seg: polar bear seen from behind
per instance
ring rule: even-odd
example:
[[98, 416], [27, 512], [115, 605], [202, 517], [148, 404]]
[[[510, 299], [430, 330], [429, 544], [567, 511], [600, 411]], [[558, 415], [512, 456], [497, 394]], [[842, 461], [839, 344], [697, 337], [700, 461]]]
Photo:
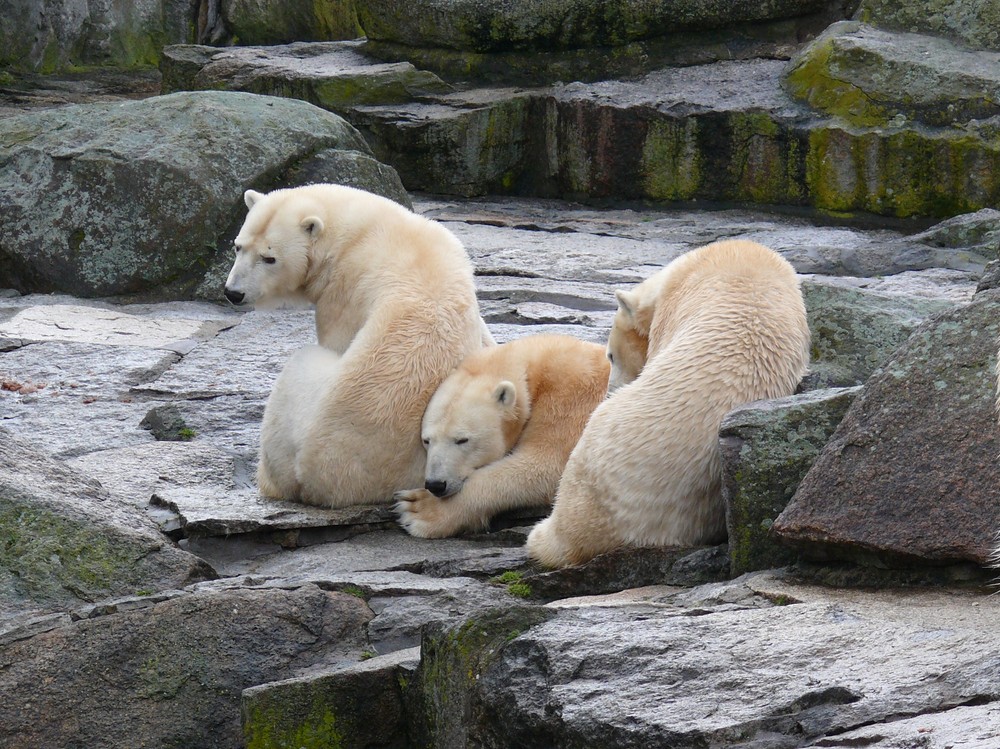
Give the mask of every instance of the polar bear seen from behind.
[[636, 381], [620, 388], [596, 409], [562, 475], [552, 514], [533, 529], [527, 541], [528, 555], [550, 567], [578, 564], [618, 546], [696, 545], [720, 541], [725, 535], [718, 433], [725, 412], [752, 400], [790, 395], [807, 370], [810, 335], [798, 279], [790, 264], [770, 249], [749, 241], [723, 241], [688, 252], [667, 265], [649, 327], [647, 360]]
[[564, 466], [591, 413], [604, 397], [610, 369], [602, 346], [559, 335], [532, 335], [470, 354], [433, 395], [423, 419], [422, 438], [427, 451], [425, 488], [397, 493], [400, 522], [413, 536], [440, 537], [486, 529], [492, 516], [517, 507], [547, 507], [551, 502]]
[[309, 346], [292, 356], [275, 384], [266, 407], [262, 427], [258, 483], [262, 495], [328, 506], [390, 501], [393, 492], [422, 482], [425, 456], [420, 440], [420, 422], [426, 406], [437, 385], [471, 352], [481, 347], [485, 335], [474, 290], [471, 264], [459, 240], [442, 225], [415, 214], [387, 199], [350, 187], [320, 184], [261, 193], [247, 191], [244, 198], [250, 211], [235, 241], [236, 258], [224, 291], [232, 303], [258, 303], [274, 299], [301, 298], [315, 305], [317, 334], [321, 347]]

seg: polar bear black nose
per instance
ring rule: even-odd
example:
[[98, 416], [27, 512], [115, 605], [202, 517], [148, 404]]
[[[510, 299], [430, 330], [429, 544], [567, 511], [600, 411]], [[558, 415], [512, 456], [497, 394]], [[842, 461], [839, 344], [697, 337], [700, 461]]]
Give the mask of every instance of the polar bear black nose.
[[245, 298], [245, 294], [242, 292], [232, 290], [228, 288], [224, 288], [224, 293], [225, 297], [233, 304], [240, 304], [243, 300]]
[[428, 479], [425, 483], [425, 489], [438, 497], [443, 497], [445, 494], [448, 482], [439, 480], [432, 480]]

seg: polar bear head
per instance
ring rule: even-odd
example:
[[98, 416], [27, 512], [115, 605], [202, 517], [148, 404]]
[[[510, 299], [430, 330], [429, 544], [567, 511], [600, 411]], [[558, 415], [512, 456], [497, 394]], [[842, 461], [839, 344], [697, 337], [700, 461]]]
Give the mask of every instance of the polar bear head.
[[611, 371], [608, 387], [609, 393], [637, 378], [645, 365], [648, 353], [649, 333], [658, 300], [666, 278], [666, 267], [630, 290], [617, 290], [615, 294], [618, 306], [607, 343], [607, 356], [611, 364]]
[[270, 301], [294, 300], [302, 298], [308, 269], [311, 247], [324, 231], [324, 223], [319, 214], [322, 208], [301, 189], [275, 190], [267, 195], [248, 189], [243, 196], [249, 212], [233, 246], [235, 260], [224, 287], [225, 297], [235, 305], [266, 303]]
[[528, 415], [529, 407], [526, 388], [519, 389], [513, 382], [486, 372], [471, 370], [467, 367], [467, 362], [443, 382], [430, 401], [424, 415], [421, 436], [427, 455], [425, 474], [425, 489], [440, 498], [459, 492], [472, 472], [505, 456], [516, 444]]

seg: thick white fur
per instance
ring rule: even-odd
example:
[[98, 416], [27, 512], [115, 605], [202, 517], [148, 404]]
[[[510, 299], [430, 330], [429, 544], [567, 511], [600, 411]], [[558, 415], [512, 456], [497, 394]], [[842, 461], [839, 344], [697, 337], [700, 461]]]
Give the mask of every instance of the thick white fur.
[[725, 536], [718, 431], [723, 415], [735, 406], [758, 399], [790, 395], [807, 369], [810, 336], [798, 280], [790, 264], [768, 248], [748, 241], [724, 241], [699, 248], [676, 259], [667, 267], [650, 325], [647, 363], [636, 380], [620, 389], [596, 409], [565, 469], [551, 516], [534, 527], [527, 541], [528, 555], [550, 567], [578, 564], [621, 545], [695, 545], [719, 541]]
[[431, 400], [423, 419], [422, 436], [428, 455], [426, 474], [428, 487], [434, 482], [445, 483], [444, 499], [423, 488], [397, 493], [400, 522], [412, 535], [423, 537], [445, 537], [465, 531], [485, 530], [494, 515], [517, 507], [545, 507], [551, 503], [565, 464], [592, 411], [604, 397], [610, 370], [602, 347], [566, 336], [537, 334], [471, 354], [440, 387]]
[[475, 296], [471, 264], [460, 242], [447, 229], [388, 200], [360, 190], [335, 185], [311, 185], [263, 194], [247, 191], [248, 216], [235, 241], [238, 256], [226, 285], [243, 293], [251, 304], [278, 298], [303, 298], [315, 305], [319, 347], [307, 347], [291, 357], [269, 397], [262, 428], [258, 483], [262, 495], [328, 506], [390, 501], [393, 492], [422, 481], [425, 457], [419, 436], [422, 412], [440, 382], [487, 339]]

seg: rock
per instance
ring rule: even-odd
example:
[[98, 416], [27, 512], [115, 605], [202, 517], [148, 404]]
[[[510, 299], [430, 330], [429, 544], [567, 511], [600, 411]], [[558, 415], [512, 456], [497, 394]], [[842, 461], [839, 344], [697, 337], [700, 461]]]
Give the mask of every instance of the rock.
[[770, 401], [763, 401], [740, 407], [725, 416], [720, 429], [720, 444], [723, 467], [723, 498], [726, 505], [730, 574], [734, 577], [750, 571], [781, 567], [794, 561], [794, 554], [771, 538], [769, 531], [774, 520], [784, 510], [800, 482], [844, 415], [860, 388], [856, 387], [813, 391], [808, 393]]
[[910, 119], [936, 126], [947, 126], [1000, 115], [1000, 75], [997, 71], [1000, 56], [997, 52], [968, 51], [946, 40], [926, 35], [885, 31], [854, 22], [835, 23], [793, 60], [784, 82], [786, 89], [815, 108], [840, 118], [855, 127], [884, 126], [898, 119]]
[[333, 745], [343, 747], [408, 746], [407, 717], [404, 706], [403, 687], [419, 662], [419, 648], [411, 648], [383, 656], [377, 656], [353, 666], [328, 673], [267, 684], [245, 690], [242, 697], [243, 732], [246, 746], [258, 749], [275, 749], [295, 745]]
[[977, 293], [991, 289], [1000, 288], [1000, 260], [995, 260], [986, 266], [976, 290]]
[[713, 29], [781, 18], [791, 18], [822, 10], [832, 5], [821, 0], [772, 0], [760, 3], [735, 5], [725, 2], [639, 2], [635, 0], [611, 0], [582, 4], [564, 0], [535, 0], [514, 5], [486, 0], [464, 0], [457, 2], [442, 0], [419, 0], [416, 4], [390, 0], [358, 0], [358, 13], [366, 33], [372, 40], [396, 42], [414, 47], [446, 48], [480, 53], [515, 50], [526, 51], [618, 46], [633, 41], [687, 29]]
[[1000, 50], [1000, 16], [995, 5], [989, 0], [929, 0], [919, 3], [911, 3], [904, 0], [862, 0], [855, 17], [864, 22], [883, 28], [901, 31], [912, 31], [952, 38], [976, 49]]
[[893, 567], [964, 562], [987, 564], [1000, 520], [994, 490], [1000, 480], [1000, 434], [994, 410], [996, 343], [1000, 322], [996, 314], [997, 292], [988, 291], [978, 294], [970, 304], [930, 319], [870, 378], [797, 490], [792, 502], [774, 523], [774, 531], [808, 558], [850, 560], [864, 564]]
[[359, 27], [354, 0], [324, 0], [318, 3], [311, 0], [222, 0], [220, 9], [223, 22], [233, 38], [233, 42], [241, 45], [278, 44], [300, 41], [306, 42], [358, 38], [365, 32]]
[[92, 3], [85, 0], [66, 0], [62, 2], [47, 0], [4, 0], [0, 5], [0, 16], [6, 20], [0, 32], [0, 67], [49, 73], [83, 65], [143, 66], [157, 63], [163, 43], [182, 43], [191, 41], [191, 0], [141, 0], [124, 5], [112, 3]]
[[356, 662], [364, 647], [364, 625], [371, 615], [363, 601], [355, 597], [305, 586], [292, 590], [238, 588], [190, 593], [148, 607], [82, 620], [6, 646], [0, 654], [0, 742], [9, 747], [86, 745], [110, 747], [166, 746], [241, 747], [239, 703], [242, 690], [264, 682], [293, 677], [307, 667]]
[[422, 646], [421, 676], [433, 746], [474, 746], [764, 747], [835, 746], [845, 730], [865, 730], [898, 717], [937, 711], [938, 706], [993, 700], [997, 690], [992, 677], [998, 603], [982, 596], [928, 592], [871, 592], [855, 595], [793, 586], [760, 586], [746, 579], [733, 583], [750, 593], [682, 603], [676, 592], [644, 603], [563, 607], [541, 614], [537, 609], [484, 612], [448, 627], [429, 629]]
[[[837, 212], [863, 211], [890, 216], [950, 216], [991, 206], [998, 187], [992, 174], [1000, 173], [1000, 151], [993, 136], [994, 120], [971, 121], [958, 128], [932, 128], [904, 123], [888, 128], [853, 128], [831, 117], [822, 118], [780, 90], [785, 64], [774, 60], [748, 60], [657, 70], [636, 80], [562, 84], [532, 91], [481, 89], [410, 104], [358, 106], [348, 117], [370, 136], [378, 158], [395, 166], [408, 189], [460, 195], [491, 193], [598, 199], [667, 201], [702, 200], [809, 206]], [[975, 161], [982, 169], [961, 166]]]
[[[0, 119], [0, 201], [7, 219], [0, 228], [0, 283], [26, 291], [65, 291], [79, 296], [140, 295], [151, 299], [190, 295], [207, 272], [219, 275], [232, 263], [226, 246], [245, 214], [241, 193], [248, 187], [265, 190], [282, 185], [288, 168], [331, 148], [356, 152], [365, 158], [370, 153], [361, 136], [340, 118], [303, 102], [225, 92], [177, 94], [118, 104], [78, 105]], [[371, 191], [392, 193], [392, 187], [384, 182], [367, 186]]]
[[[911, 718], [902, 718], [862, 728], [833, 737], [828, 737], [806, 746], [827, 749], [849, 749], [863, 745], [867, 749], [896, 749], [937, 745], [943, 747], [981, 746], [985, 749], [995, 742], [1000, 733], [1000, 707], [990, 703], [984, 705], [951, 707], [939, 713], [922, 715]], [[928, 744], [924, 743], [925, 737], [934, 743]]]
[[44, 449], [3, 429], [0, 438], [0, 524], [5, 540], [0, 550], [0, 617], [34, 610], [57, 611], [78, 603], [145, 590], [163, 590], [214, 576], [214, 571], [199, 559], [179, 549], [157, 531], [153, 522], [140, 511], [109, 496], [100, 484], [47, 455]]
[[812, 337], [809, 372], [803, 380], [803, 387], [808, 389], [862, 385], [876, 369], [881, 366], [925, 319], [955, 306], [950, 300], [915, 298], [806, 281], [802, 285]]
[[163, 91], [167, 93], [182, 90], [221, 89], [303, 99], [342, 115], [352, 106], [410, 101], [418, 97], [449, 92], [452, 88], [434, 74], [414, 68], [410, 63], [377, 63], [362, 55], [360, 42], [296, 43], [278, 46], [217, 48], [190, 44], [165, 47], [160, 67], [163, 74]]

